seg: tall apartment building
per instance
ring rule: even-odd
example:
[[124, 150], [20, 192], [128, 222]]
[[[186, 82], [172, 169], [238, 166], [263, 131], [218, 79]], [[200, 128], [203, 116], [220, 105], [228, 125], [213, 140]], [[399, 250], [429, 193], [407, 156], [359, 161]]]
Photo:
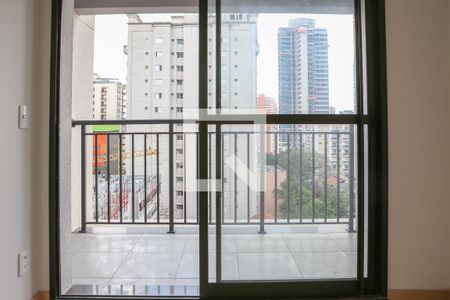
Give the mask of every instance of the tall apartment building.
[[[278, 33], [279, 107], [280, 114], [330, 114], [329, 95], [328, 45], [328, 34], [326, 29], [316, 28], [314, 20], [305, 18], [298, 18], [289, 21], [288, 27], [279, 28]], [[292, 135], [288, 146], [287, 135], [280, 135], [279, 147], [284, 150], [289, 146], [299, 147], [300, 143], [298, 135]], [[280, 127], [280, 131], [309, 131], [314, 129], [304, 126], [284, 125]]]
[[[306, 18], [298, 18], [289, 21], [288, 27], [279, 28], [278, 33], [279, 90], [279, 110], [281, 114], [326, 114], [335, 113], [335, 109], [329, 105], [329, 91], [328, 34], [326, 29], [317, 28], [314, 20]], [[281, 134], [278, 145], [281, 152], [288, 147], [299, 148], [301, 142], [306, 151], [322, 155], [327, 154], [329, 166], [332, 172], [339, 168], [339, 174], [348, 176], [349, 170], [349, 155], [350, 147], [348, 134], [339, 135], [339, 146], [337, 140], [336, 132], [349, 132], [349, 126], [331, 125], [302, 126], [288, 125], [281, 125], [280, 132], [290, 132], [294, 131], [307, 133], [317, 131], [330, 132], [326, 144], [324, 135], [304, 134], [300, 142], [300, 135], [292, 134], [289, 139], [289, 146], [288, 143], [287, 134]]]
[[330, 109], [329, 104], [328, 37], [327, 29], [315, 28], [315, 21], [311, 19], [299, 18], [288, 21], [290, 26], [278, 29], [279, 86], [280, 113], [286, 114], [291, 113], [328, 114]]
[[[172, 16], [170, 21], [145, 23], [138, 15], [128, 15], [128, 43], [125, 48], [128, 59], [128, 90], [127, 113], [129, 119], [182, 119], [187, 111], [198, 108], [198, 42], [199, 36], [198, 15], [186, 14], [182, 16]], [[256, 59], [258, 52], [256, 22], [258, 16], [250, 14], [231, 14], [222, 16], [221, 58], [222, 62], [221, 89], [222, 108], [233, 109], [256, 109]], [[174, 180], [175, 218], [182, 218], [184, 213], [190, 219], [196, 218], [197, 210], [196, 199], [197, 193], [186, 188], [186, 181], [196, 177], [196, 136], [192, 134], [175, 134], [174, 153], [169, 153], [168, 142], [162, 136], [159, 144], [161, 187], [161, 204], [162, 214], [168, 214], [168, 204], [169, 192], [168, 188], [169, 176], [168, 160], [170, 155], [174, 155]], [[240, 180], [231, 180], [235, 175], [232, 169], [224, 167], [224, 217], [229, 219], [248, 212], [242, 204], [238, 210], [234, 209], [236, 199], [247, 202], [246, 193], [237, 191], [248, 189]], [[215, 29], [211, 26], [209, 32], [209, 65], [208, 106], [215, 107]], [[239, 137], [237, 141], [228, 135], [224, 142], [224, 156], [230, 155], [244, 137]], [[173, 126], [175, 132], [194, 130], [185, 124]], [[147, 127], [148, 132], [168, 130], [166, 125]], [[240, 151], [238, 157], [245, 162], [246, 151]], [[256, 200], [254, 205], [249, 209], [253, 212], [256, 208]], [[144, 172], [136, 166], [135, 173]], [[150, 141], [148, 145], [155, 145], [154, 141]], [[142, 147], [137, 140], [136, 147]]]

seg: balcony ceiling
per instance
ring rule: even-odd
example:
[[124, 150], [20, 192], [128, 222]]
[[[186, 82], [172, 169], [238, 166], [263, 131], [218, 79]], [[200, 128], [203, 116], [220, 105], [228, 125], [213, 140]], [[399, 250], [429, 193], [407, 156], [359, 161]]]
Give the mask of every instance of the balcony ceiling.
[[[257, 13], [298, 13], [321, 14], [353, 14], [353, 0], [280, 0], [276, 1], [270, 0], [222, 0], [222, 13], [244, 13], [248, 12]], [[198, 12], [198, 0], [126, 0], [75, 0], [75, 10], [79, 15], [100, 14], [161, 13], [194, 13]]]

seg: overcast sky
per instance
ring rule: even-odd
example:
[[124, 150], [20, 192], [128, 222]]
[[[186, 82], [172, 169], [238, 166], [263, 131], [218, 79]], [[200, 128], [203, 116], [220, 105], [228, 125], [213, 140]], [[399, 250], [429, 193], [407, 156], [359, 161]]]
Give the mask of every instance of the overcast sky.
[[[353, 109], [354, 95], [353, 69], [354, 65], [354, 45], [353, 16], [342, 15], [259, 14], [258, 19], [258, 41], [260, 48], [257, 65], [257, 94], [263, 93], [278, 100], [277, 31], [279, 27], [286, 27], [290, 19], [301, 17], [308, 17], [316, 20], [316, 27], [327, 29], [329, 38], [329, 63], [330, 95], [330, 105], [335, 107], [339, 110]], [[127, 15], [96, 15], [95, 35], [94, 72], [103, 77], [115, 77], [126, 83], [126, 70], [127, 59], [122, 47], [127, 44]], [[144, 21], [149, 22], [156, 20], [161, 21], [170, 21], [170, 15], [159, 14], [157, 15], [140, 15]]]

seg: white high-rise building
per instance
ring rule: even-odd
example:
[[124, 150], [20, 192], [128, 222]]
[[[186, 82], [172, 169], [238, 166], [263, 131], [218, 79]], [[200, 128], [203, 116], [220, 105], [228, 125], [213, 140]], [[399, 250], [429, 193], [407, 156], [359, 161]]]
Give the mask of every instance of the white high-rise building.
[[[182, 16], [172, 16], [169, 22], [145, 22], [137, 15], [128, 15], [128, 43], [124, 49], [128, 57], [127, 99], [127, 119], [179, 119], [188, 118], [187, 111], [198, 109], [198, 73], [199, 59], [198, 49], [199, 37], [198, 14], [186, 14]], [[222, 108], [235, 110], [248, 109], [256, 109], [256, 58], [258, 53], [256, 15], [250, 14], [230, 14], [223, 16], [221, 47], [221, 96]], [[196, 178], [197, 149], [196, 134], [183, 134], [183, 132], [195, 132], [195, 127], [186, 125], [174, 125], [174, 153], [169, 153], [168, 134], [159, 134], [159, 165], [161, 200], [160, 198], [161, 217], [166, 218], [168, 214], [169, 184], [169, 158], [171, 154], [174, 158], [174, 195], [175, 218], [179, 219], [185, 216], [192, 221], [197, 217], [196, 191], [188, 188], [186, 181]], [[224, 171], [224, 218], [229, 219], [247, 217], [247, 185], [239, 180], [233, 180], [235, 172], [225, 166]], [[208, 107], [215, 107], [215, 54], [215, 29], [211, 26], [209, 32], [209, 64]], [[224, 158], [233, 152], [235, 138], [227, 135], [224, 139]], [[168, 132], [168, 125], [151, 125], [144, 129], [149, 132]], [[156, 148], [156, 134], [149, 134], [147, 146]], [[245, 163], [248, 149], [239, 148], [238, 158]], [[246, 146], [243, 135], [237, 138], [236, 147]], [[256, 201], [252, 200], [250, 209], [250, 214], [256, 214]], [[143, 173], [143, 166], [135, 165], [135, 173]], [[149, 168], [156, 170], [156, 161], [151, 160]], [[142, 141], [135, 141], [135, 147], [142, 148]]]

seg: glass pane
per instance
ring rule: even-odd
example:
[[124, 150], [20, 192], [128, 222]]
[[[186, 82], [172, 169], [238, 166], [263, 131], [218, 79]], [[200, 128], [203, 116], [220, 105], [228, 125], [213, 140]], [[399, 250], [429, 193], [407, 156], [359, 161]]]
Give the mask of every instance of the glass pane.
[[245, 109], [271, 114], [352, 114], [356, 112], [355, 73], [355, 44], [353, 0], [340, 1], [339, 5], [335, 4], [322, 4], [318, 1], [276, 1], [271, 4], [255, 1], [241, 2], [222, 0], [221, 50], [214, 54], [221, 56], [221, 86], [222, 108], [232, 113]]
[[223, 280], [264, 280], [357, 278], [357, 239], [356, 212], [357, 194], [355, 129], [353, 125], [292, 125], [289, 131], [281, 130], [281, 126], [273, 125], [252, 126], [248, 125], [222, 125], [223, 162], [222, 243], [222, 268], [221, 272]]
[[[62, 131], [65, 140], [73, 141], [68, 150], [63, 142], [60, 147], [70, 165], [71, 178], [62, 184], [61, 190], [72, 192], [62, 196], [61, 213], [62, 294], [75, 295], [199, 296], [199, 256], [197, 178], [197, 149], [198, 127], [191, 124], [169, 124], [166, 119], [184, 119], [186, 112], [198, 108], [198, 42], [199, 38], [198, 5], [195, 1], [184, 7], [167, 7], [157, 3], [149, 3], [149, 7], [133, 7], [133, 3], [124, 2], [123, 14], [116, 8], [64, 7], [64, 19], [74, 21], [64, 23], [63, 39], [72, 43], [63, 43], [64, 51], [73, 54], [70, 63], [62, 61], [62, 75], [71, 73], [72, 99], [62, 99], [63, 106], [72, 112], [69, 119], [88, 120], [89, 124]], [[142, 124], [135, 120], [153, 120], [156, 124]], [[136, 13], [127, 14], [131, 10]]]

